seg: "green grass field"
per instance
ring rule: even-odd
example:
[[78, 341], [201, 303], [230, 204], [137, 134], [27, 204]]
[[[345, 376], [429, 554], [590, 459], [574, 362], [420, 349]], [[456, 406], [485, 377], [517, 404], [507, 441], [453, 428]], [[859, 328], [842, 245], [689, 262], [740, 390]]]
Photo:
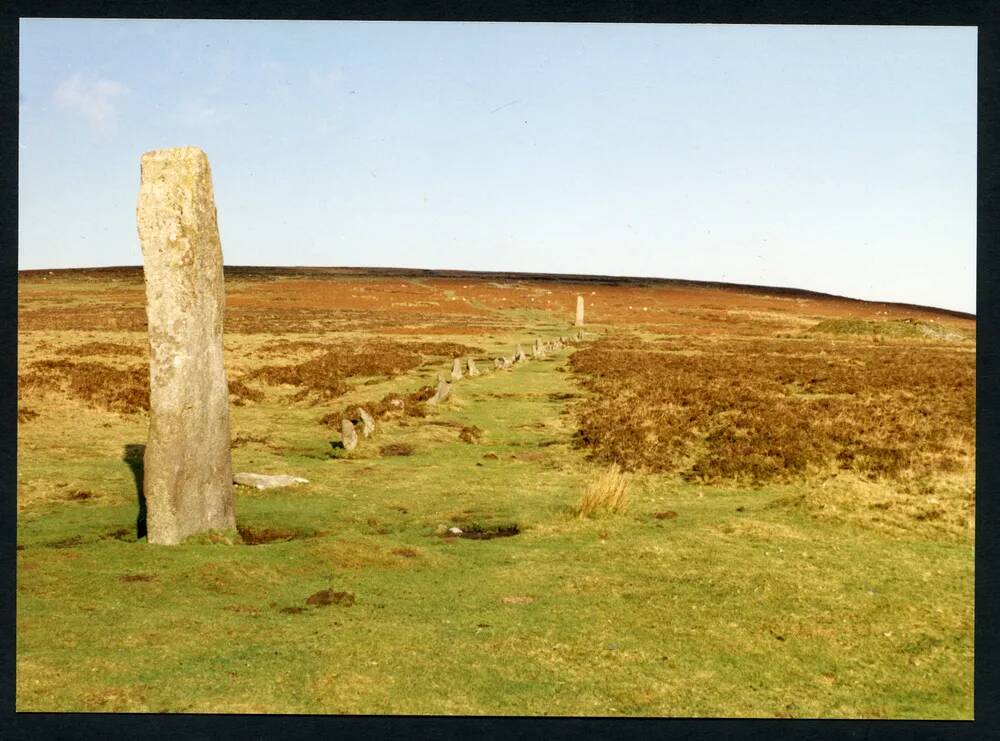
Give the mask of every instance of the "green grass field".
[[[566, 369], [567, 352], [457, 383], [452, 400], [424, 419], [388, 422], [349, 456], [330, 447], [340, 435], [318, 424], [315, 407], [271, 402], [232, 408], [232, 432], [259, 438], [233, 449], [234, 470], [304, 475], [307, 486], [260, 492], [237, 487], [237, 519], [243, 529], [283, 531], [286, 539], [252, 546], [202, 542], [174, 548], [135, 542], [136, 486], [124, 447], [145, 442], [145, 416], [122, 417], [65, 401], [63, 411], [26, 423], [19, 440], [17, 709], [21, 711], [95, 711], [925, 718], [969, 719], [973, 708], [973, 545], [971, 539], [886, 535], [868, 528], [816, 518], [800, 508], [775, 504], [808, 490], [807, 484], [738, 489], [689, 484], [672, 475], [636, 475], [625, 514], [580, 520], [571, 510], [599, 470], [573, 442], [572, 406], [582, 392]], [[430, 382], [436, 371], [424, 369], [390, 381], [357, 386], [337, 407]], [[441, 527], [489, 527], [517, 524], [519, 535], [482, 540], [441, 536]], [[308, 605], [308, 597], [324, 589], [350, 594], [338, 604]], [[395, 442], [413, 445], [412, 456], [381, 455], [378, 448]], [[478, 445], [459, 440], [460, 429], [472, 425], [484, 430]], [[506, 336], [495, 348], [529, 345], [533, 333]]]

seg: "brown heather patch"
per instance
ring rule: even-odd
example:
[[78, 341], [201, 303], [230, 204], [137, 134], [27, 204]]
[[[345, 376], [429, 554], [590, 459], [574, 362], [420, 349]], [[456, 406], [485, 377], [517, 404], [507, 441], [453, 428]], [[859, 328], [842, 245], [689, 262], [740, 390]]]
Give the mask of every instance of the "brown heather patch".
[[[434, 395], [436, 389], [431, 386], [423, 386], [415, 391], [408, 394], [391, 393], [386, 395], [379, 401], [360, 404], [352, 404], [339, 411], [331, 412], [320, 418], [320, 424], [331, 426], [339, 429], [343, 418], [358, 424], [360, 418], [357, 407], [362, 406], [376, 419], [385, 418], [393, 414], [401, 414], [405, 416], [422, 418], [426, 416], [427, 409], [424, 403]], [[404, 404], [401, 408], [393, 403], [400, 401]]]
[[407, 343], [381, 339], [351, 341], [341, 340], [335, 343], [323, 343], [324, 352], [305, 361], [288, 365], [271, 365], [260, 367], [247, 375], [246, 379], [258, 379], [273, 385], [287, 384], [299, 387], [299, 391], [292, 400], [302, 400], [313, 394], [328, 399], [343, 395], [350, 389], [345, 379], [356, 377], [371, 377], [392, 378], [419, 367], [427, 356], [446, 356], [475, 352], [479, 349], [456, 343], [440, 342]]
[[84, 306], [60, 307], [49, 307], [22, 311], [18, 312], [19, 331], [56, 330], [70, 330], [91, 331], [104, 330], [127, 331], [146, 331], [147, 325], [144, 306], [132, 308], [117, 308], [89, 304]]
[[249, 387], [242, 379], [236, 379], [228, 381], [229, 392], [233, 405], [240, 406], [245, 405], [247, 401], [256, 402], [261, 402], [264, 398], [264, 394], [260, 390]]
[[95, 341], [62, 348], [62, 354], [66, 356], [108, 356], [112, 357], [129, 356], [142, 356], [148, 352], [145, 348], [134, 345], [120, 343]]
[[391, 443], [380, 447], [379, 450], [380, 455], [384, 457], [397, 456], [409, 456], [413, 454], [416, 448], [411, 444], [407, 443]]
[[19, 423], [27, 422], [38, 417], [39, 413], [28, 407], [18, 407], [17, 419]]
[[464, 442], [472, 444], [478, 444], [484, 431], [475, 425], [472, 426], [465, 426], [460, 430], [459, 439]]
[[377, 376], [394, 377], [419, 366], [422, 361], [421, 355], [415, 352], [401, 349], [397, 343], [383, 340], [371, 340], [359, 342], [340, 342], [332, 345], [322, 354], [306, 361], [289, 365], [272, 365], [261, 367], [248, 374], [247, 379], [258, 379], [273, 385], [287, 384], [299, 387], [299, 391], [294, 398], [300, 400], [311, 394], [316, 394], [323, 398], [332, 398], [345, 394], [349, 389], [345, 379], [355, 376]]
[[621, 464], [626, 470], [673, 471], [695, 481], [761, 483], [802, 478], [811, 473], [847, 470], [867, 478], [912, 482], [922, 476], [971, 469], [975, 446], [975, 354], [941, 347], [838, 343], [779, 340], [691, 340], [690, 347], [704, 352], [689, 354], [655, 352], [635, 338], [608, 339], [576, 352], [570, 361], [584, 387], [596, 394], [580, 404], [578, 443], [589, 448], [596, 461]]
[[76, 362], [65, 360], [45, 360], [32, 363], [27, 373], [18, 375], [18, 391], [26, 394], [34, 390], [49, 391], [64, 390], [71, 396], [103, 409], [124, 414], [138, 413], [149, 409], [149, 372], [147, 366], [136, 366], [120, 369], [96, 362]]

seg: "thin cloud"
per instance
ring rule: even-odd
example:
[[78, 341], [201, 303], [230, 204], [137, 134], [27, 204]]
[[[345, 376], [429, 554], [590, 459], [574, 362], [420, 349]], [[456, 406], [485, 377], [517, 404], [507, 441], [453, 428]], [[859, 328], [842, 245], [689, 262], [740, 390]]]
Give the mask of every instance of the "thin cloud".
[[53, 93], [53, 101], [58, 107], [78, 113], [97, 131], [107, 131], [113, 122], [116, 111], [114, 99], [129, 92], [126, 86], [116, 81], [96, 78], [85, 78], [79, 73], [66, 78], [58, 84]]

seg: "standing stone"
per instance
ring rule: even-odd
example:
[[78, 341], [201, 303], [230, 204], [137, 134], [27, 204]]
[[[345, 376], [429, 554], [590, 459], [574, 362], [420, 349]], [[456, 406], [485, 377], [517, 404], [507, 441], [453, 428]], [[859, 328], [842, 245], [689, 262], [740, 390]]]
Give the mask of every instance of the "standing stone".
[[497, 369], [501, 369], [505, 367], [504, 358], [500, 357], [494, 359], [494, 367]]
[[584, 326], [584, 299], [582, 295], [577, 295], [575, 325], [580, 326]]
[[503, 369], [510, 369], [514, 362], [512, 358], [508, 357], [503, 357]]
[[463, 376], [461, 360], [458, 358], [453, 359], [453, 364], [451, 374], [452, 379], [459, 379]]
[[375, 432], [375, 421], [371, 414], [364, 408], [357, 408], [362, 422], [362, 436], [367, 439], [369, 437]]
[[471, 377], [478, 376], [479, 372], [474, 360], [471, 356], [467, 359], [468, 375]]
[[516, 363], [526, 361], [527, 357], [521, 345], [518, 343], [514, 356], [514, 362]]
[[137, 215], [138, 234], [143, 255], [149, 344], [150, 392], [150, 427], [144, 457], [143, 491], [146, 503], [148, 543], [173, 544], [202, 531], [235, 529], [227, 381], [223, 359], [223, 322], [224, 300], [223, 262], [209, 163], [205, 153], [194, 147], [185, 147], [148, 152], [142, 156]]
[[434, 405], [446, 401], [449, 397], [452, 389], [452, 385], [443, 379], [439, 379], [438, 385], [434, 395], [427, 400], [427, 404]]
[[349, 419], [342, 419], [342, 441], [344, 449], [348, 451], [351, 451], [355, 449], [358, 443], [358, 439], [354, 424]]
[[544, 345], [540, 339], [536, 338], [533, 345], [533, 356], [537, 359], [545, 357], [546, 353]]

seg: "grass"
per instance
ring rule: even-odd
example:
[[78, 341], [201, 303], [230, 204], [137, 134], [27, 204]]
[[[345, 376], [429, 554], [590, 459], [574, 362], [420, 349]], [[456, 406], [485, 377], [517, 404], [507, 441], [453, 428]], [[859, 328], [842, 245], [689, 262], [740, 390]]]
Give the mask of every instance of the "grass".
[[[146, 441], [146, 413], [119, 414], [61, 388], [23, 393], [21, 404], [37, 414], [18, 423], [17, 704], [18, 711], [97, 711], [927, 718], [972, 718], [974, 547], [968, 527], [932, 527], [960, 511], [947, 486], [920, 494], [892, 478], [859, 479], [849, 470], [829, 481], [808, 475], [746, 484], [732, 480], [694, 481], [671, 469], [634, 477], [625, 510], [612, 517], [567, 517], [594, 479], [591, 447], [578, 445], [582, 416], [598, 397], [573, 370], [586, 346], [457, 383], [450, 400], [417, 418], [391, 412], [390, 398], [407, 398], [448, 370], [448, 356], [370, 384], [353, 377], [345, 394], [328, 401], [317, 394], [291, 402], [298, 389], [258, 385], [264, 396], [231, 408], [234, 470], [303, 475], [310, 484], [275, 490], [236, 489], [239, 536], [232, 546], [205, 541], [167, 549], [135, 541], [136, 495], [134, 446]], [[296, 364], [317, 348], [278, 346], [273, 357], [261, 357], [261, 345], [284, 341], [328, 342], [320, 333], [228, 333], [227, 362], [235, 379], [261, 365]], [[21, 330], [21, 364], [66, 358], [61, 349], [95, 342], [134, 344], [130, 331], [81, 328]], [[569, 334], [555, 313], [526, 328], [487, 295], [475, 294], [494, 329], [473, 341], [492, 357], [540, 335]], [[320, 419], [386, 401], [374, 438], [342, 456], [329, 445], [340, 436]], [[463, 342], [462, 335], [435, 334], [457, 320], [445, 316], [413, 341]], [[647, 335], [694, 357], [702, 348], [687, 335]], [[100, 324], [102, 314], [78, 305], [87, 322]], [[612, 327], [626, 352], [630, 327]], [[430, 302], [438, 295], [429, 279], [419, 286]], [[610, 369], [619, 350], [602, 344]], [[850, 344], [824, 350], [849, 358]], [[459, 527], [471, 537], [451, 537], [448, 527]]]
[[620, 514], [626, 510], [628, 502], [628, 493], [630, 482], [629, 474], [623, 471], [618, 464], [612, 464], [610, 468], [600, 473], [589, 483], [585, 492], [575, 509], [578, 517], [584, 518], [602, 514]]

